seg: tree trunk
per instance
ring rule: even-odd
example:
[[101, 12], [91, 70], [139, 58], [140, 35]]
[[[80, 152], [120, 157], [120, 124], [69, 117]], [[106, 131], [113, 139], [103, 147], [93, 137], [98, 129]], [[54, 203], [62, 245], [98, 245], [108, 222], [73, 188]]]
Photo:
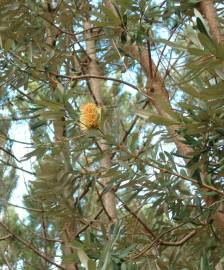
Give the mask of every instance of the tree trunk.
[[214, 7], [214, 1], [212, 0], [202, 0], [200, 3], [200, 8], [206, 20], [207, 20], [210, 31], [211, 34], [214, 40], [218, 43], [223, 43], [224, 39], [224, 38], [220, 32], [219, 27], [217, 20], [217, 16], [216, 11]]
[[[69, 220], [65, 220], [61, 235], [61, 239], [63, 242], [63, 252], [65, 256], [68, 256], [74, 253], [74, 251], [70, 246], [71, 241], [74, 240], [75, 233], [75, 229], [71, 221]], [[60, 143], [62, 142], [65, 135], [65, 119], [63, 118], [54, 121], [54, 129], [55, 143]], [[47, 39], [46, 37], [46, 42], [49, 46], [54, 47], [55, 45], [56, 40], [55, 39], [57, 35], [56, 30], [56, 29], [50, 26], [46, 28]], [[51, 7], [51, 1], [47, 0], [46, 4], [47, 4], [46, 8], [47, 8], [50, 14], [51, 20], [53, 24], [54, 13], [53, 9]], [[64, 267], [68, 270], [78, 270], [77, 266], [73, 263], [69, 262], [65, 262]], [[57, 86], [57, 82], [53, 75], [49, 78], [50, 80], [51, 85], [52, 89], [52, 93], [54, 91]], [[68, 154], [66, 150], [61, 153], [63, 156], [63, 158], [67, 158]], [[72, 197], [69, 201], [69, 202], [72, 207], [73, 203]], [[57, 74], [57, 70], [55, 70], [55, 74]]]
[[[86, 47], [86, 51], [88, 55], [89, 59], [88, 65], [87, 69], [89, 74], [98, 76], [101, 75], [100, 73], [96, 55], [96, 45], [91, 30], [85, 30]], [[116, 203], [114, 191], [111, 189], [103, 194], [102, 199], [104, 208], [112, 223], [116, 222], [117, 216], [116, 207]], [[106, 109], [104, 106], [103, 100], [101, 92], [102, 87], [100, 79], [90, 78], [89, 82], [92, 94], [93, 94], [98, 106], [100, 106], [106, 113]], [[110, 150], [105, 140], [101, 139], [98, 143], [102, 151], [101, 167], [105, 172], [111, 168], [111, 157]], [[109, 177], [102, 177], [100, 180], [103, 186], [106, 187], [112, 179]], [[84, 30], [92, 28], [90, 23], [87, 18], [84, 24]], [[106, 128], [103, 129], [105, 135], [107, 132]]]

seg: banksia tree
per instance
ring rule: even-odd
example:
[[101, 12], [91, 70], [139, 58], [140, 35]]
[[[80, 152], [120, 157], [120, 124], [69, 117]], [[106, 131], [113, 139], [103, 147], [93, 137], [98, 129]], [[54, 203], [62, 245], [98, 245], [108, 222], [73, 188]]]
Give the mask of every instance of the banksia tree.
[[[223, 154], [224, 129], [223, 105], [224, 101], [223, 84], [223, 1], [143, 1], [130, 0], [82, 1], [14, 1], [2, 0], [0, 12], [0, 30], [1, 140], [1, 175], [0, 265], [2, 269], [118, 270], [209, 269], [222, 270], [224, 234], [223, 192], [224, 163]], [[23, 193], [23, 201], [16, 201], [14, 194]], [[26, 211], [22, 218], [20, 209]]]

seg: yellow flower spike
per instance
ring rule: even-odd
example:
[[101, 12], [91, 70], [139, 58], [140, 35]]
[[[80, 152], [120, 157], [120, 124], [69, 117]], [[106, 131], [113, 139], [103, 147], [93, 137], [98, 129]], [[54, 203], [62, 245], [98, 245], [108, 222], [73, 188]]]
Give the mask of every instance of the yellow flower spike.
[[92, 128], [96, 128], [99, 126], [99, 122], [101, 113], [101, 108], [97, 107], [96, 104], [92, 103], [87, 103], [80, 106], [80, 128], [84, 131], [86, 131]]

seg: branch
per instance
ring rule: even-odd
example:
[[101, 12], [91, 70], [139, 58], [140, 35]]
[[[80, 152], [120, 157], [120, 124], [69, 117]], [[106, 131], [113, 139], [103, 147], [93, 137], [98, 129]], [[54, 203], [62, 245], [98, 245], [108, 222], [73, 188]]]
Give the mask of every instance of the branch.
[[37, 212], [42, 213], [48, 211], [43, 209], [44, 210], [32, 208], [30, 208], [22, 206], [16, 205], [12, 203], [7, 202], [7, 204], [14, 207], [23, 209], [29, 211]]
[[[70, 76], [66, 75], [58, 74], [51, 72], [48, 74], [56, 76], [57, 77], [63, 78], [71, 80], [84, 80], [90, 78], [94, 79], [99, 79], [107, 81], [107, 80], [112, 81], [114, 81], [128, 86], [138, 91], [142, 91], [138, 87], [132, 84], [122, 80], [115, 78], [103, 76], [92, 74], [86, 74], [78, 76]], [[40, 72], [45, 73], [47, 72], [43, 70], [39, 70]]]
[[136, 160], [136, 159], [139, 160], [147, 165], [159, 170], [163, 173], [167, 173], [171, 175], [175, 176], [184, 180], [191, 182], [196, 185], [200, 187], [202, 187], [206, 189], [207, 190], [213, 191], [223, 196], [224, 196], [224, 192], [212, 186], [206, 185], [208, 184], [199, 183], [197, 180], [190, 177], [185, 176], [171, 171], [165, 168], [163, 168], [157, 165], [151, 163], [146, 160], [141, 159], [138, 155], [132, 154], [125, 146], [121, 145], [117, 145], [118, 149], [119, 149], [123, 151]]
[[40, 257], [42, 258], [49, 263], [59, 268], [59, 269], [66, 270], [66, 268], [65, 268], [51, 260], [51, 259], [44, 254], [42, 254], [39, 250], [38, 251], [35, 247], [31, 246], [32, 245], [28, 243], [20, 237], [13, 232], [9, 228], [7, 225], [0, 221], [0, 225], [8, 232], [17, 240], [23, 245], [27, 248], [31, 250], [32, 251]]
[[155, 239], [153, 242], [150, 246], [150, 247], [157, 243], [161, 245], [172, 246], [178, 246], [182, 245], [196, 234], [196, 230], [194, 230], [189, 233], [185, 236], [181, 240], [173, 242], [171, 241], [165, 241], [160, 239], [160, 236], [157, 237], [147, 225], [131, 210], [121, 199], [116, 196], [118, 199], [122, 204], [127, 211], [142, 225], [146, 232], [150, 235]]
[[217, 21], [217, 17], [216, 10], [214, 7], [214, 1], [212, 0], [201, 0], [200, 5], [202, 12], [206, 19], [207, 20], [210, 31], [211, 34], [214, 40], [218, 43], [223, 43], [224, 39], [224, 38], [220, 31], [219, 30], [219, 26]]
[[9, 262], [4, 252], [2, 252], [2, 255], [9, 270], [14, 270], [14, 269]]
[[[135, 212], [134, 212], [119, 198], [117, 197], [119, 196], [116, 196], [118, 199], [122, 204], [125, 209], [139, 222], [137, 223], [140, 223], [144, 229], [153, 239], [157, 239], [156, 235], [152, 231], [141, 219], [141, 218], [138, 217], [136, 213], [135, 215]], [[157, 241], [159, 241], [158, 239]]]
[[[92, 31], [85, 31], [84, 36], [86, 40], [86, 51], [90, 59], [87, 68], [89, 74], [86, 75], [76, 76], [76, 79], [86, 78], [90, 78], [89, 82], [97, 104], [98, 105], [103, 107], [104, 104], [101, 91], [102, 86], [99, 79], [104, 80], [108, 80], [108, 78], [100, 75], [100, 71], [97, 59], [96, 48], [95, 40], [92, 35]], [[109, 190], [103, 194], [102, 200], [105, 210], [108, 214], [110, 218], [110, 223], [115, 223], [117, 219], [117, 214], [116, 205], [115, 194], [113, 190]], [[102, 149], [102, 157], [100, 161], [101, 168], [108, 170], [111, 168], [111, 156], [108, 150], [110, 150], [109, 147], [104, 139], [100, 139], [97, 143], [99, 144], [100, 149]], [[111, 181], [111, 177], [104, 177], [103, 174], [100, 180], [104, 187]], [[84, 30], [91, 28], [91, 24], [87, 15], [83, 23]], [[116, 81], [120, 83], [124, 83], [129, 86], [133, 88], [133, 85], [114, 78], [110, 78], [110, 80]], [[104, 126], [102, 131], [106, 133], [106, 127]]]
[[20, 160], [18, 160], [16, 156], [11, 152], [11, 150], [4, 149], [4, 148], [0, 146], [0, 150], [1, 150], [10, 156], [18, 162], [20, 162]]
[[182, 245], [190, 239], [195, 235], [197, 231], [195, 230], [192, 231], [186, 235], [180, 240], [175, 242], [167, 241], [161, 241], [160, 244], [163, 245], [174, 246], [178, 246]]
[[[176, 246], [180, 246], [182, 245], [189, 240], [195, 235], [197, 231], [195, 230], [192, 231], [186, 235], [180, 240], [175, 242], [165, 241], [162, 240], [160, 243], [160, 245]], [[133, 256], [132, 255], [132, 259], [136, 259], [135, 260], [140, 257], [146, 252], [150, 250], [159, 240], [160, 235], [158, 238], [153, 241], [150, 245], [151, 246], [147, 246], [140, 251], [137, 255]]]
[[6, 165], [11, 166], [11, 167], [22, 171], [29, 174], [36, 176], [36, 174], [27, 170], [24, 169], [12, 164], [1, 159], [0, 158], [0, 162]]
[[13, 237], [13, 235], [11, 234], [10, 234], [0, 237], [0, 241], [6, 240]]
[[[82, 228], [76, 233], [75, 238], [77, 237], [87, 229], [93, 222], [94, 221], [90, 221], [89, 223]], [[93, 220], [97, 220], [97, 219], [101, 214], [104, 210], [102, 207], [97, 213], [93, 219]]]
[[[150, 64], [153, 70], [154, 78], [151, 86], [150, 83], [150, 77], [149, 79], [150, 70], [148, 58], [148, 50], [144, 46], [128, 45], [125, 49], [131, 56], [134, 59], [139, 63], [147, 78], [147, 93], [151, 100], [152, 105], [153, 104], [159, 115], [163, 117], [170, 118], [170, 116], [157, 100], [156, 97], [159, 96], [168, 107], [172, 110], [171, 104], [169, 98], [168, 92], [166, 90], [162, 76], [158, 70], [158, 68], [153, 61]], [[202, 0], [200, 1], [202, 11], [208, 21], [209, 26], [214, 38], [217, 42], [221, 42], [223, 38], [220, 33], [218, 28], [218, 24], [216, 18], [216, 13], [215, 9], [213, 5], [213, 0]], [[169, 134], [172, 138], [176, 146], [178, 153], [183, 156], [190, 157], [192, 156], [192, 148], [187, 145], [183, 143], [183, 138], [177, 134], [176, 130], [180, 128], [178, 125], [174, 125], [167, 128]], [[221, 212], [216, 212], [213, 216], [217, 227], [221, 229], [221, 232], [223, 232], [224, 226], [224, 216]], [[113, 11], [116, 16], [117, 14], [115, 9], [114, 11], [113, 3], [109, 0], [105, 0], [104, 4]], [[223, 196], [224, 192], [223, 192], [212, 187], [206, 185], [206, 189], [210, 190], [214, 190]], [[184, 179], [190, 181], [200, 187], [202, 187], [202, 185], [199, 186], [197, 181], [193, 179]], [[202, 175], [204, 179], [207, 175]], [[154, 92], [149, 91], [153, 88]], [[182, 180], [185, 177], [181, 176]]]

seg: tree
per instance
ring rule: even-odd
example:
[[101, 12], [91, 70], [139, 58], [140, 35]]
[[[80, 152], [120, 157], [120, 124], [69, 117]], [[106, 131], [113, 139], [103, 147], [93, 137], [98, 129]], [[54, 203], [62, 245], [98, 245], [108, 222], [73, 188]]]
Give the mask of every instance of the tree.
[[[1, 150], [2, 183], [9, 188], [2, 195], [1, 224], [1, 269], [62, 269], [66, 270], [97, 269], [156, 269], [222, 269], [224, 232], [223, 195], [224, 161], [223, 157], [224, 125], [223, 65], [224, 39], [222, 31], [224, 8], [222, 2], [209, 0], [167, 1], [126, 0], [84, 1], [34, 1], [22, 0], [13, 2], [2, 0], [0, 18], [2, 111], [1, 112], [3, 141]], [[23, 158], [32, 162], [31, 168], [24, 168], [8, 146], [12, 145], [17, 138], [10, 138], [13, 123], [18, 121], [30, 125], [31, 142], [20, 142], [31, 146], [31, 151]], [[10, 202], [10, 197], [20, 170], [36, 178], [29, 182], [28, 193], [24, 192], [24, 207], [29, 214], [20, 222], [15, 211], [20, 206]]]

